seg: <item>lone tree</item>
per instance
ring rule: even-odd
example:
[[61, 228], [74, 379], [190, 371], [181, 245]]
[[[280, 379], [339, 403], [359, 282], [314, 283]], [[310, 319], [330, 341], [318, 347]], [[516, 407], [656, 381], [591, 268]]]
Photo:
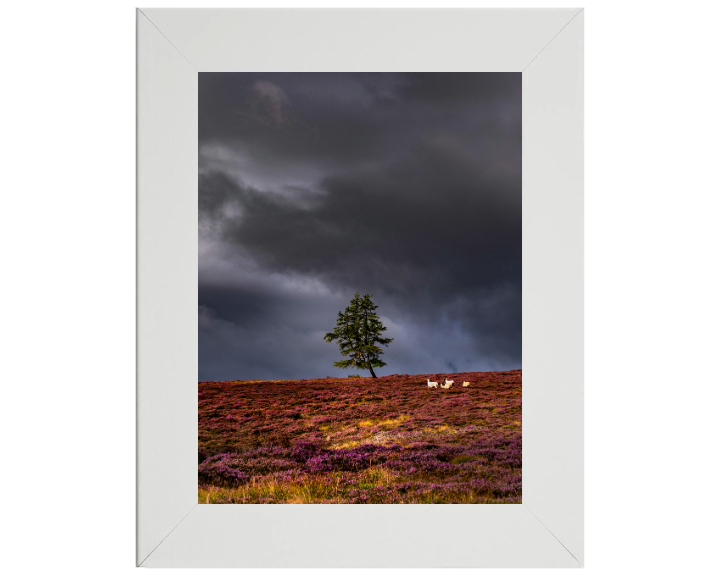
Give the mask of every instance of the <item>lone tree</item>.
[[357, 292], [349, 305], [343, 313], [339, 311], [335, 330], [326, 334], [324, 340], [328, 342], [338, 340], [341, 354], [351, 358], [335, 362], [333, 366], [346, 369], [353, 367], [369, 370], [373, 378], [377, 378], [372, 367], [381, 367], [387, 364], [378, 358], [384, 352], [377, 344], [386, 346], [394, 339], [381, 337], [381, 333], [386, 330], [375, 311], [377, 307], [371, 299], [371, 295], [360, 296]]

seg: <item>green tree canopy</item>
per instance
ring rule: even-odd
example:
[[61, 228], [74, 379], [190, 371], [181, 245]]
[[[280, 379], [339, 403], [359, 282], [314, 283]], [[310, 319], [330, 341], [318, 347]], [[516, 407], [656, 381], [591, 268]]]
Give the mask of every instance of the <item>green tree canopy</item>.
[[372, 368], [387, 365], [379, 358], [384, 352], [377, 344], [386, 346], [394, 339], [381, 337], [382, 332], [386, 330], [375, 311], [378, 307], [373, 302], [370, 294], [361, 297], [357, 292], [345, 312], [339, 312], [335, 329], [325, 335], [324, 340], [330, 342], [337, 340], [340, 348], [341, 355], [350, 357], [348, 359], [335, 362], [333, 366], [346, 369], [353, 367], [369, 370], [373, 378], [377, 378]]

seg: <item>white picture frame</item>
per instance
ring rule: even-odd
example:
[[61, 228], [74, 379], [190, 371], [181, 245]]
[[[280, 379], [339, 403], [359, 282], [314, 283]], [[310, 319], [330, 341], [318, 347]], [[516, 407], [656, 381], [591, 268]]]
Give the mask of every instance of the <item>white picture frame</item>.
[[[583, 9], [138, 9], [137, 18], [137, 566], [158, 567], [582, 567], [583, 554]], [[523, 503], [514, 505], [203, 505], [197, 503], [197, 235], [198, 71], [517, 71], [523, 75]], [[431, 545], [440, 529], [449, 536], [439, 545]]]

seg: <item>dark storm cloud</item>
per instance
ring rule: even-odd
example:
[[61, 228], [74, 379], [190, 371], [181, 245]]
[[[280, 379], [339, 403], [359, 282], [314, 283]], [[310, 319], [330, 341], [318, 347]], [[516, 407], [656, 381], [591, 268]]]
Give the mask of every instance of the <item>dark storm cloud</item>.
[[373, 293], [394, 342], [386, 353], [387, 371], [409, 373], [519, 367], [521, 363], [521, 209], [520, 74], [200, 74], [200, 366], [200, 378], [245, 377], [274, 378], [308, 377], [338, 372], [329, 367], [339, 354], [321, 339], [354, 291]]
[[[332, 169], [348, 161], [353, 165], [369, 162], [378, 163], [386, 153], [395, 157], [413, 142], [435, 132], [446, 132], [469, 140], [468, 144], [476, 148], [482, 139], [495, 132], [504, 133], [509, 130], [519, 153], [520, 119], [520, 74], [407, 74], [273, 74], [255, 75], [201, 74], [199, 141], [232, 143], [252, 155], [258, 161], [286, 162], [309, 161]], [[258, 103], [264, 100], [256, 88], [259, 84], [276, 86], [283, 97], [273, 104], [283, 111], [267, 114]], [[496, 146], [498, 142], [489, 141], [488, 146]]]

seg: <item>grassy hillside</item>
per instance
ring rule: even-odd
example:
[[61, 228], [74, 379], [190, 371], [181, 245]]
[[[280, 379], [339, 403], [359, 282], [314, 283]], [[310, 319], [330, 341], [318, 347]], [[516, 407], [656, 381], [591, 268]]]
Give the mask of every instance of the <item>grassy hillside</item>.
[[[203, 503], [519, 503], [521, 499], [521, 418], [522, 370], [503, 372], [409, 375], [396, 375], [377, 378], [321, 379], [316, 380], [200, 382], [198, 386], [199, 432], [198, 502]], [[450, 390], [428, 389], [425, 378], [440, 382], [446, 377], [456, 382]], [[471, 381], [470, 387], [462, 388], [462, 381]]]

